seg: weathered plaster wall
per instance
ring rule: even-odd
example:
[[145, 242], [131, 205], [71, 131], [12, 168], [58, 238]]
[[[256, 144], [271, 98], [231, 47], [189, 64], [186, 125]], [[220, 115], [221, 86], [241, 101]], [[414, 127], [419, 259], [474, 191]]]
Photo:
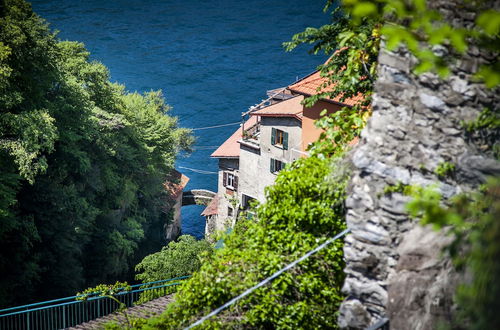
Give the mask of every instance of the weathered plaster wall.
[[207, 238], [216, 231], [221, 231], [225, 230], [225, 226], [228, 221], [229, 216], [228, 213], [228, 209], [231, 205], [230, 200], [232, 194], [236, 195], [236, 193], [226, 188], [223, 183], [223, 172], [225, 171], [234, 174], [235, 176], [239, 176], [239, 158], [219, 158], [218, 185], [217, 193], [218, 195], [218, 199], [217, 216], [206, 217], [205, 235]]
[[[242, 194], [255, 198], [261, 202], [265, 201], [264, 188], [273, 184], [276, 178], [276, 174], [270, 172], [270, 160], [273, 158], [288, 163], [300, 157], [300, 153], [294, 152], [291, 149], [300, 149], [301, 143], [301, 122], [295, 118], [283, 117], [261, 117], [261, 131], [259, 139], [259, 150], [241, 144], [240, 153], [240, 177], [238, 193], [240, 200], [242, 199]], [[271, 144], [271, 131], [273, 127], [289, 133], [287, 150]]]
[[320, 100], [313, 106], [309, 108], [304, 106], [303, 110], [302, 127], [302, 141], [301, 150], [303, 151], [307, 150], [307, 147], [313, 142], [317, 141], [322, 131], [322, 130], [317, 128], [314, 123], [316, 120], [320, 118], [320, 114], [325, 108], [327, 111], [327, 115], [335, 112], [341, 110], [342, 106], [333, 103]]
[[238, 197], [241, 202], [242, 198], [242, 194], [258, 199], [260, 201], [262, 201], [264, 197], [260, 190], [260, 183], [262, 175], [262, 169], [260, 163], [261, 153], [260, 149], [245, 146], [241, 144], [240, 151], [241, 167], [239, 185], [238, 193]]
[[[439, 183], [441, 193], [447, 198], [477, 186], [487, 175], [500, 174], [500, 164], [482, 152], [482, 148], [466, 138], [460, 122], [475, 119], [485, 106], [500, 112], [499, 95], [472, 81], [471, 74], [482, 61], [491, 60], [472, 47], [463, 58], [452, 66], [452, 73], [444, 82], [433, 74], [413, 75], [410, 70], [415, 61], [404, 49], [394, 52], [382, 51], [379, 56], [379, 77], [375, 85], [372, 116], [362, 134], [362, 139], [351, 155], [354, 169], [347, 201], [347, 225], [353, 232], [345, 239], [346, 279], [343, 290], [347, 297], [341, 306], [339, 323], [342, 328], [362, 329], [385, 316], [390, 318], [391, 329], [434, 329], [440, 321], [448, 322], [454, 310], [452, 298], [458, 278], [449, 260], [441, 255], [440, 251], [449, 238], [420, 226], [406, 214], [405, 205], [410, 199], [398, 193], [384, 197], [383, 190], [387, 185], [399, 183], [424, 186]], [[452, 24], [468, 27], [475, 17], [455, 5], [453, 1], [437, 1], [433, 3]], [[443, 161], [456, 164], [457, 171], [453, 178], [440, 179], [433, 172]], [[447, 48], [435, 47], [434, 52], [447, 55]]]
[[[301, 121], [291, 117], [261, 117], [261, 130], [260, 143], [262, 159], [261, 160], [263, 168], [267, 167], [268, 173], [269, 171], [270, 158], [278, 159], [286, 163], [289, 163], [293, 161], [296, 154], [292, 152], [292, 149], [300, 150], [301, 147], [302, 129]], [[279, 146], [271, 144], [272, 127], [286, 132], [289, 134], [288, 145], [288, 149], [286, 150]], [[271, 185], [274, 181], [274, 178], [271, 183]]]

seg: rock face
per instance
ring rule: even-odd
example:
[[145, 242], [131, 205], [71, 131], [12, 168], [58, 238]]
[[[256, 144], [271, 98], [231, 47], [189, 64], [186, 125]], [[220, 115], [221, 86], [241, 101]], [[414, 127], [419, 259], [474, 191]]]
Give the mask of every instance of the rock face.
[[[472, 189], [482, 182], [487, 175], [500, 174], [500, 164], [485, 153], [477, 140], [467, 138], [461, 122], [476, 119], [483, 108], [500, 111], [499, 95], [472, 81], [472, 74], [479, 64], [487, 60], [473, 46], [452, 68], [452, 74], [444, 81], [429, 73], [416, 76], [410, 72], [416, 60], [402, 48], [393, 53], [383, 49], [379, 56], [379, 77], [375, 85], [375, 93], [372, 104], [373, 114], [363, 132], [361, 141], [352, 154], [354, 169], [347, 201], [347, 224], [351, 231], [344, 248], [346, 263], [346, 278], [343, 291], [347, 296], [340, 309], [339, 325], [343, 328], [362, 329], [385, 317], [390, 319], [391, 329], [430, 329], [450, 320], [453, 312], [453, 295], [459, 279], [450, 262], [440, 251], [450, 238], [421, 225], [409, 218], [404, 208], [409, 198], [399, 193], [384, 195], [384, 187], [399, 183], [425, 186], [437, 184], [444, 199]], [[445, 17], [456, 25], [469, 26], [475, 17], [469, 13], [460, 13], [455, 1], [436, 1], [432, 3]], [[440, 179], [434, 172], [444, 162], [455, 164], [456, 170], [453, 176]], [[438, 54], [446, 55], [448, 50], [443, 47], [433, 50]]]

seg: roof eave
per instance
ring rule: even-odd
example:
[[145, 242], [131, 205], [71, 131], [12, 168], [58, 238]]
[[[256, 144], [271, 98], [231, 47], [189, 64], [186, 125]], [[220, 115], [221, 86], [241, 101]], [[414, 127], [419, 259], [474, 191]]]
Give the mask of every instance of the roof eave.
[[[352, 105], [347, 104], [329, 99], [321, 98], [321, 100], [326, 102], [342, 106], [347, 107], [352, 107]], [[308, 97], [312, 96], [312, 94], [306, 93], [298, 90], [290, 89], [288, 89], [292, 92], [300, 94]]]
[[300, 121], [303, 119], [296, 114], [285, 114], [269, 113], [267, 114], [253, 114], [263, 117], [287, 117], [294, 118]]
[[233, 159], [237, 159], [241, 156], [227, 156], [219, 155], [221, 156], [217, 155], [212, 155], [209, 157], [214, 158], [220, 158]]

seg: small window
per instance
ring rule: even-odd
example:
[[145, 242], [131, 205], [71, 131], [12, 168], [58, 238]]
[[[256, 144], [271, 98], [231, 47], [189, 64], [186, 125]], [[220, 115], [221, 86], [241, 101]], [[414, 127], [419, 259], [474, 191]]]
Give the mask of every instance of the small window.
[[271, 158], [270, 161], [270, 169], [271, 173], [276, 173], [280, 171], [284, 168], [285, 163], [276, 159]]
[[242, 209], [244, 210], [248, 210], [250, 206], [250, 204], [254, 201], [256, 201], [256, 199], [247, 195], [243, 194], [242, 197]]
[[233, 216], [233, 208], [229, 207], [228, 208], [228, 216], [231, 216], [229, 217]]
[[223, 172], [223, 184], [225, 187], [233, 190], [237, 190], [238, 184], [238, 177], [232, 173], [228, 172]]
[[285, 150], [289, 149], [288, 148], [288, 133], [279, 129], [273, 128], [272, 127], [271, 144], [282, 148]]

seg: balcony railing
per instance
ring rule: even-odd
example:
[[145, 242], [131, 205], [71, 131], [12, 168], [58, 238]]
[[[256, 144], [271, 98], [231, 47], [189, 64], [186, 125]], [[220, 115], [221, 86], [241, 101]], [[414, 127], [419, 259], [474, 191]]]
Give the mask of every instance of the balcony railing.
[[246, 141], [252, 140], [257, 141], [259, 140], [260, 132], [260, 122], [259, 122], [248, 128], [243, 130], [242, 138], [245, 142]]

